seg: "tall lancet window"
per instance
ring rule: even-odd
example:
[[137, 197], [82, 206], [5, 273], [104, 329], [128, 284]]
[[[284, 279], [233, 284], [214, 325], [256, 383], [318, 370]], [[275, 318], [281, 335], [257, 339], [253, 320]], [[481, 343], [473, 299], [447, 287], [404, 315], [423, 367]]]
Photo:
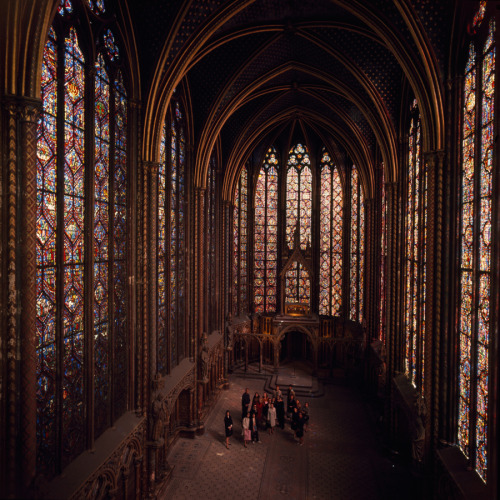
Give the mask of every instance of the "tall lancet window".
[[364, 204], [360, 178], [356, 167], [353, 164], [351, 172], [351, 213], [350, 222], [351, 222], [350, 235], [350, 319], [362, 323], [363, 301], [364, 271]]
[[325, 315], [334, 315], [339, 313], [342, 303], [342, 265], [343, 213], [343, 194], [339, 171], [331, 159], [327, 151], [323, 147], [320, 170], [320, 264], [319, 287], [319, 313]]
[[[468, 60], [465, 70], [463, 119], [462, 126], [462, 152], [460, 208], [460, 296], [458, 306], [458, 344], [459, 350], [458, 381], [459, 393], [458, 416], [458, 445], [482, 479], [486, 482], [488, 474], [488, 416], [489, 404], [488, 391], [489, 375], [491, 271], [491, 226], [492, 222], [493, 164], [495, 85], [495, 24], [493, 19], [483, 27], [484, 35], [470, 44]], [[474, 20], [474, 27], [478, 32], [485, 13], [486, 2], [481, 2], [481, 7]]]
[[127, 94], [121, 71], [123, 61], [112, 31], [98, 17], [105, 7], [102, 1], [93, 25], [88, 27], [95, 38], [95, 46], [83, 43], [77, 30], [81, 25], [81, 16], [76, 15], [73, 5], [79, 3], [80, 10], [90, 8], [86, 2], [65, 0], [60, 6], [43, 53], [41, 91], [42, 111], [38, 126], [37, 159], [36, 292], [37, 296], [36, 339], [37, 369], [37, 466], [40, 473], [50, 477], [58, 473], [86, 448], [126, 410], [127, 392], [127, 303], [126, 284], [127, 242], [125, 229], [127, 220]]
[[405, 258], [406, 262], [405, 293], [405, 371], [410, 380], [420, 391], [424, 381], [425, 314], [426, 300], [426, 242], [427, 220], [427, 186], [426, 167], [422, 158], [421, 135], [421, 121], [416, 100], [411, 103], [408, 138], [406, 212], [406, 239]]
[[242, 169], [238, 183], [235, 192], [235, 206], [233, 216], [233, 229], [234, 245], [233, 268], [233, 314], [236, 315], [248, 311], [248, 273], [247, 269], [248, 249], [247, 245], [248, 229], [248, 173], [246, 165]]
[[160, 143], [160, 165], [158, 175], [158, 238], [157, 242], [158, 282], [157, 290], [158, 296], [157, 364], [159, 373], [165, 373], [177, 365], [185, 356], [185, 198], [186, 194], [185, 171], [185, 142], [183, 113], [179, 101], [174, 95], [165, 122]]
[[298, 144], [289, 151], [289, 156], [287, 168], [286, 189], [286, 243], [291, 249], [293, 246], [294, 235], [298, 224], [300, 237], [300, 246], [302, 250], [306, 249], [307, 245], [311, 245], [311, 223], [312, 201], [312, 175], [310, 165], [310, 159], [305, 146]]
[[275, 312], [277, 300], [276, 294], [277, 274], [278, 198], [278, 161], [275, 149], [271, 147], [266, 155], [258, 176], [255, 191], [254, 249], [254, 297], [255, 313]]

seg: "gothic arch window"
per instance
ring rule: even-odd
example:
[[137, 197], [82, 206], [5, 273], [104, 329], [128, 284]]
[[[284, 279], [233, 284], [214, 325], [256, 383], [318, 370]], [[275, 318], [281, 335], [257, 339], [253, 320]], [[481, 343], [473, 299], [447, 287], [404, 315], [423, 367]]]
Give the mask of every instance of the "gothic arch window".
[[233, 230], [234, 246], [233, 269], [233, 314], [238, 315], [239, 313], [248, 311], [248, 294], [247, 296], [248, 280], [247, 262], [248, 256], [247, 244], [248, 230], [248, 170], [246, 165], [242, 169], [235, 193], [235, 206], [233, 216]]
[[[37, 218], [36, 233], [37, 291], [36, 343], [37, 365], [37, 467], [48, 477], [55, 475], [85, 449], [125, 411], [127, 398], [127, 242], [125, 230], [127, 219], [127, 93], [123, 77], [121, 53], [111, 28], [103, 29], [98, 15], [93, 26], [86, 27], [95, 39], [95, 48], [83, 43], [82, 12], [90, 6], [78, 0], [65, 0], [59, 7], [43, 52], [41, 89], [42, 111], [38, 126], [37, 153]], [[101, 6], [97, 14], [104, 10], [104, 2], [98, 2]]]
[[351, 189], [350, 240], [350, 319], [362, 323], [363, 299], [364, 271], [364, 205], [360, 179], [356, 168], [353, 164], [351, 171]]
[[320, 170], [320, 263], [319, 286], [319, 313], [325, 315], [334, 315], [339, 314], [342, 303], [342, 273], [343, 209], [343, 194], [339, 171], [334, 164], [325, 148], [323, 147]]
[[278, 161], [275, 149], [271, 147], [266, 154], [262, 167], [258, 175], [255, 192], [254, 246], [254, 295], [255, 313], [276, 312], [277, 294], [277, 260], [278, 212]]
[[406, 193], [406, 235], [405, 262], [406, 266], [405, 289], [405, 371], [412, 384], [421, 391], [424, 379], [425, 316], [426, 296], [426, 244], [427, 222], [427, 185], [426, 166], [423, 160], [421, 141], [421, 122], [416, 99], [410, 105], [410, 115], [409, 120]]
[[159, 373], [166, 374], [185, 357], [185, 212], [186, 208], [185, 151], [184, 117], [180, 102], [174, 94], [165, 122], [160, 143], [160, 163], [158, 173], [158, 230], [157, 251], [158, 275], [158, 328], [157, 332], [158, 352], [157, 360]]
[[460, 291], [458, 307], [458, 342], [459, 352], [458, 385], [459, 394], [458, 409], [458, 445], [481, 478], [486, 482], [488, 467], [488, 385], [489, 377], [491, 269], [491, 232], [492, 216], [494, 121], [495, 81], [495, 21], [484, 22], [486, 2], [482, 2], [473, 22], [473, 29], [478, 35], [470, 44], [466, 66], [463, 93], [463, 109], [461, 149], [460, 235]]

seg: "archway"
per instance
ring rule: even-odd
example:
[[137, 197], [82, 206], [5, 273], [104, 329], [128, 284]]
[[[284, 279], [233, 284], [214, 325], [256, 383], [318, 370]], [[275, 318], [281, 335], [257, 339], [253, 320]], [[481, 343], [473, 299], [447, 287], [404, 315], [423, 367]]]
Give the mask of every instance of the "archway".
[[280, 359], [280, 364], [285, 364], [289, 362], [302, 361], [312, 364], [313, 362], [313, 348], [309, 336], [302, 331], [298, 330], [292, 330], [285, 333], [281, 340]]

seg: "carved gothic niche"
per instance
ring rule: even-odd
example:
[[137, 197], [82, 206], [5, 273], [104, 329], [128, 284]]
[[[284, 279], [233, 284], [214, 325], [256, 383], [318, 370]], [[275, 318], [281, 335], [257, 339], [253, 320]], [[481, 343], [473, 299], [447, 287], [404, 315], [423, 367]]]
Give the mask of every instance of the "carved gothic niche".
[[301, 249], [299, 226], [298, 223], [294, 234], [293, 249], [280, 274], [281, 290], [281, 314], [292, 316], [309, 316], [311, 313], [311, 288], [313, 279], [311, 247], [309, 241], [305, 250]]

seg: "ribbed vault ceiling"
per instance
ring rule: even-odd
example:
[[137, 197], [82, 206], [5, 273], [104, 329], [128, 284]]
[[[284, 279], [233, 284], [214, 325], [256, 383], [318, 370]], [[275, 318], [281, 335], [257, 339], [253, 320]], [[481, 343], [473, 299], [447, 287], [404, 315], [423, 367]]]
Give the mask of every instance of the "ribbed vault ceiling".
[[[390, 165], [389, 176], [395, 178], [402, 91], [408, 87], [420, 99], [424, 125], [430, 137], [428, 147], [438, 147], [440, 139], [440, 89], [437, 83], [444, 72], [453, 18], [454, 2], [427, 0], [225, 0], [164, 1], [156, 0], [128, 0], [136, 31], [146, 108], [146, 133], [150, 122], [152, 137], [160, 125], [154, 123], [154, 109], [165, 109], [173, 89], [183, 81], [191, 95], [196, 165], [194, 181], [203, 186], [208, 161], [216, 144], [220, 143], [222, 163], [226, 169], [225, 186], [227, 196], [243, 162], [255, 151], [263, 152], [271, 140], [284, 140], [299, 123], [313, 141], [328, 141], [332, 154], [348, 154], [363, 172], [368, 195], [373, 188], [374, 167], [382, 161]], [[154, 156], [153, 141], [145, 137], [145, 156]]]

